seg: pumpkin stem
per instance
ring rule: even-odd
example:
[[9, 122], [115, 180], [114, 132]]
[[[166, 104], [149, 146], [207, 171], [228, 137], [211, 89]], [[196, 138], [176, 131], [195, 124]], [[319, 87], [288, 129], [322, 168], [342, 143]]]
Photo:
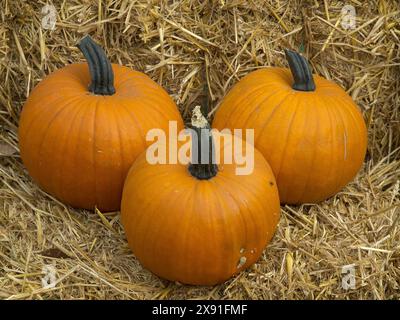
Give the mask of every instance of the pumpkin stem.
[[315, 91], [315, 85], [311, 69], [307, 61], [303, 56], [296, 52], [291, 50], [285, 50], [286, 57], [294, 80], [294, 83], [292, 87], [294, 90], [303, 91]]
[[209, 124], [205, 117], [202, 115], [200, 106], [196, 106], [193, 111], [191, 120], [192, 140], [192, 163], [189, 164], [189, 171], [192, 176], [200, 180], [207, 180], [217, 175], [218, 170], [217, 164], [213, 163], [214, 147], [214, 143]]
[[89, 91], [97, 95], [112, 95], [115, 93], [114, 82], [114, 76], [111, 64], [107, 58], [105, 52], [99, 45], [95, 43], [89, 35], [87, 35], [78, 43], [78, 47], [86, 58], [88, 64], [91, 77], [91, 82], [89, 86]]

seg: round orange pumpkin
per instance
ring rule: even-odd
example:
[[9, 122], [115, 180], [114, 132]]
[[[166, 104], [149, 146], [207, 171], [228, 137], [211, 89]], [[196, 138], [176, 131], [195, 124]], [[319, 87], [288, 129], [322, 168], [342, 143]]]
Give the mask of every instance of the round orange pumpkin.
[[[204, 285], [212, 285], [224, 281], [253, 264], [260, 256], [273, 235], [279, 219], [280, 209], [278, 192], [272, 171], [263, 156], [251, 145], [243, 143], [242, 147], [254, 149], [254, 169], [249, 175], [237, 175], [235, 163], [226, 163], [223, 157], [218, 165], [211, 163], [209, 155], [212, 151], [207, 152], [208, 161], [200, 162], [201, 145], [197, 154], [199, 160], [188, 164], [181, 163], [173, 164], [149, 164], [145, 153], [138, 157], [128, 174], [124, 187], [121, 208], [121, 217], [130, 248], [143, 266], [162, 278], [187, 284]], [[232, 147], [239, 138], [235, 137], [231, 141], [222, 139], [225, 143], [220, 143], [220, 155], [227, 150], [232, 151]], [[202, 137], [199, 141], [210, 138], [209, 127], [197, 127], [193, 122], [196, 133]], [[196, 156], [192, 146], [192, 160]], [[214, 148], [211, 137], [210, 149]], [[243, 152], [238, 147], [235, 152]]]
[[365, 123], [359, 109], [348, 94], [335, 83], [312, 73], [305, 58], [293, 51], [285, 51], [291, 69], [269, 67], [253, 72], [246, 76], [233, 87], [223, 100], [215, 115], [213, 127], [218, 129], [229, 128], [254, 129], [254, 145], [264, 156], [271, 166], [276, 178], [282, 203], [294, 204], [319, 202], [335, 194], [351, 181], [362, 165], [367, 145], [367, 133]]
[[84, 54], [89, 65], [82, 63], [71, 64], [49, 75], [34, 88], [23, 108], [19, 126], [19, 143], [22, 160], [31, 176], [43, 189], [63, 202], [78, 208], [93, 209], [96, 205], [100, 210], [109, 211], [119, 210], [123, 184], [129, 168], [135, 159], [148, 145], [145, 139], [148, 129], [159, 128], [168, 131], [170, 119], [176, 121], [178, 128], [183, 128], [183, 123], [176, 105], [165, 91], [157, 84], [144, 74], [116, 64], [110, 64], [101, 48], [89, 37], [84, 37], [78, 46]]

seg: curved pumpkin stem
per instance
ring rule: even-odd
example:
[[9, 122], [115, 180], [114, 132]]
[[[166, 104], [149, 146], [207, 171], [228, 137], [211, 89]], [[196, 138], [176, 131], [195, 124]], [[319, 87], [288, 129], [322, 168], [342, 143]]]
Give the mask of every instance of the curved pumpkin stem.
[[88, 64], [91, 77], [91, 83], [89, 86], [89, 91], [95, 94], [100, 95], [112, 95], [115, 93], [114, 82], [114, 76], [111, 64], [107, 58], [105, 53], [103, 49], [97, 44], [93, 41], [91, 37], [87, 35], [78, 43], [78, 47], [86, 58]]
[[299, 91], [315, 91], [315, 85], [311, 69], [307, 61], [303, 56], [298, 53], [294, 51], [289, 50], [285, 50], [286, 57], [293, 77], [294, 81], [292, 88]]
[[192, 140], [192, 161], [189, 165], [189, 171], [192, 176], [200, 180], [207, 180], [217, 175], [218, 167], [213, 161], [214, 156], [214, 142], [211, 134], [210, 127], [206, 119], [202, 114], [200, 110], [200, 106], [196, 106], [193, 111], [191, 131], [193, 131]]

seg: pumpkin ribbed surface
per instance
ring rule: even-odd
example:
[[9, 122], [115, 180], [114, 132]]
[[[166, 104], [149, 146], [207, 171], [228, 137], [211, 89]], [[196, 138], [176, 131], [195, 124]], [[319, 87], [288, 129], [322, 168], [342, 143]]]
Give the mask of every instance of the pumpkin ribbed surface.
[[46, 191], [62, 201], [75, 207], [93, 209], [96, 205], [100, 210], [109, 211], [119, 209], [124, 180], [129, 168], [137, 156], [144, 151], [147, 145], [145, 138], [148, 129], [159, 128], [168, 132], [168, 120], [177, 120], [179, 130], [183, 128], [183, 123], [175, 103], [161, 87], [144, 74], [119, 65], [112, 65], [115, 81], [114, 85], [116, 93], [112, 95], [96, 95], [88, 91], [90, 77], [88, 65], [77, 63], [65, 67], [49, 75], [34, 88], [22, 111], [19, 130], [19, 141], [21, 156], [24, 164], [35, 181]]
[[366, 126], [358, 108], [349, 96], [338, 85], [314, 74], [315, 91], [297, 91], [292, 88], [293, 78], [288, 68], [267, 68], [250, 73], [235, 85], [225, 97], [215, 115], [213, 127], [221, 130], [225, 128], [255, 129], [255, 146], [264, 156], [271, 166], [276, 178], [282, 203], [294, 204], [321, 201], [341, 190], [356, 174], [362, 164], [366, 152], [367, 142]]
[[[122, 223], [131, 249], [143, 266], [162, 278], [189, 284], [210, 285], [222, 282], [256, 262], [271, 239], [278, 223], [280, 210], [278, 192], [273, 174], [268, 164], [260, 153], [255, 149], [253, 173], [246, 175], [236, 175], [236, 164], [218, 164], [218, 173], [207, 180], [196, 179], [189, 172], [188, 165], [178, 164], [161, 164], [149, 165], [144, 153], [136, 160], [127, 177], [124, 189], [121, 208]], [[221, 144], [221, 154], [230, 146], [230, 144]]]

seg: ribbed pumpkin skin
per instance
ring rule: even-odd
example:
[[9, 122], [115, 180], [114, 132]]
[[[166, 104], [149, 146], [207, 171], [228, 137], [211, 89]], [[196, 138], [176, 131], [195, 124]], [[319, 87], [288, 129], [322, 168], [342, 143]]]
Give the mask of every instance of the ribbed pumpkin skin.
[[250, 73], [235, 85], [225, 97], [216, 113], [212, 126], [220, 130], [224, 128], [247, 128], [255, 130], [255, 146], [265, 156], [275, 175], [282, 203], [294, 204], [319, 202], [337, 193], [354, 177], [362, 165], [367, 145], [367, 135], [365, 123], [359, 110], [351, 98], [338, 85], [314, 74], [316, 90], [312, 92], [295, 91], [292, 87], [293, 79], [289, 69], [277, 68], [267, 68]]
[[110, 96], [94, 95], [87, 90], [90, 78], [87, 64], [71, 64], [54, 72], [38, 84], [31, 93], [23, 109], [20, 120], [19, 139], [20, 151], [23, 162], [31, 176], [43, 189], [63, 202], [74, 207], [92, 209], [96, 206], [103, 211], [119, 210], [124, 180], [131, 165], [135, 159], [146, 148], [145, 135], [150, 128], [158, 128], [168, 130], [168, 120], [177, 120], [179, 130], [183, 127], [183, 122], [175, 104], [161, 87], [144, 74], [119, 65], [113, 65], [116, 93]]
[[[252, 174], [239, 176], [235, 174], [235, 164], [220, 164], [217, 175], [209, 180], [199, 180], [191, 176], [186, 165], [179, 164], [149, 165], [144, 154], [138, 157], [128, 175], [125, 183], [121, 207], [121, 217], [130, 248], [143, 266], [162, 278], [187, 284], [210, 285], [223, 282], [256, 262], [267, 244], [271, 239], [278, 223], [280, 211], [278, 191], [271, 169], [260, 153], [255, 149], [255, 167]], [[238, 267], [241, 257], [246, 257], [246, 263]]]

